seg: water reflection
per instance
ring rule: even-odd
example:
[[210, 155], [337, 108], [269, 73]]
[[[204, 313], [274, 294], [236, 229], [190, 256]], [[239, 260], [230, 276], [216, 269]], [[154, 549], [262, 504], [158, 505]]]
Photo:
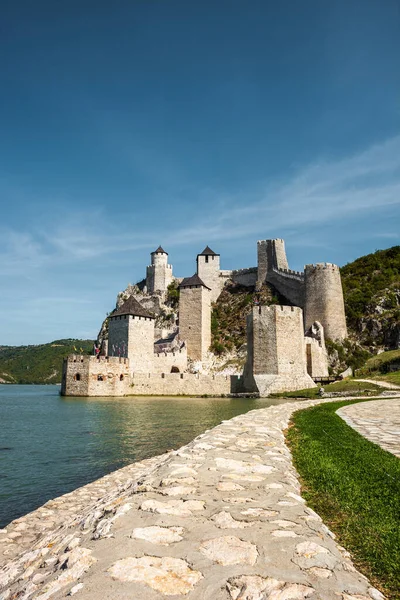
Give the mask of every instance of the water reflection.
[[18, 516], [32, 510], [49, 499], [70, 491], [127, 464], [182, 446], [201, 433], [224, 420], [253, 409], [280, 403], [280, 400], [179, 398], [73, 398], [59, 397], [57, 386], [10, 386], [0, 385], [0, 413], [1, 431], [0, 447], [12, 449], [0, 453], [0, 527]]

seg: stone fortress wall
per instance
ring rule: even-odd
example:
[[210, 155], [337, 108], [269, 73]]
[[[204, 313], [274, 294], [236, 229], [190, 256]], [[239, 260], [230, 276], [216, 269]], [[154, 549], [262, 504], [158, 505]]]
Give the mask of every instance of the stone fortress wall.
[[[258, 266], [246, 269], [220, 270], [220, 256], [207, 246], [197, 257], [197, 272], [192, 277], [174, 280], [179, 283], [179, 350], [169, 348], [158, 341], [161, 352], [154, 351], [155, 332], [153, 315], [132, 295], [109, 316], [108, 358], [85, 357], [81, 362], [81, 373], [76, 370], [77, 360], [74, 356], [65, 361], [62, 392], [67, 395], [169, 395], [221, 395], [258, 392], [262, 396], [272, 393], [316, 386], [311, 378], [322, 378], [328, 375], [325, 334], [332, 339], [341, 340], [347, 336], [340, 272], [338, 266], [327, 263], [306, 266], [304, 272], [296, 272], [289, 269], [283, 239], [260, 240], [257, 244]], [[217, 300], [227, 280], [249, 287], [259, 287], [266, 283], [272, 283], [279, 293], [286, 297], [292, 306], [255, 306], [247, 321], [248, 355], [243, 377], [237, 379], [187, 373], [189, 359], [204, 364], [211, 344], [211, 303]], [[146, 285], [149, 292], [158, 295], [166, 293], [169, 284], [173, 279], [167, 253], [161, 246], [151, 253], [151, 264], [147, 269]]]
[[320, 263], [315, 265], [306, 265], [305, 270], [305, 300], [304, 304], [305, 322], [305, 328], [308, 329], [315, 321], [319, 321], [324, 326], [325, 337], [335, 340], [342, 340], [347, 337], [347, 329], [345, 315], [345, 311], [340, 271], [338, 266], [330, 263]]
[[[209, 375], [186, 373], [156, 372], [142, 373], [134, 372], [128, 358], [83, 356], [79, 355], [71, 355], [64, 360], [61, 393], [63, 395], [83, 397], [87, 396], [98, 397], [123, 396], [136, 395], [172, 396], [176, 395], [195, 396], [205, 395], [216, 396], [225, 396], [242, 391], [240, 376]], [[163, 361], [162, 357], [155, 359], [155, 363], [159, 360]]]
[[203, 284], [195, 281], [193, 285], [184, 285], [183, 281], [180, 287], [179, 312], [179, 334], [181, 339], [186, 342], [188, 355], [192, 360], [199, 361], [204, 361], [211, 344], [211, 290]]
[[154, 354], [151, 372], [154, 373], [182, 373], [187, 370], [188, 360], [187, 351], [187, 347], [185, 346], [179, 350], [168, 352], [159, 352]]
[[148, 372], [152, 370], [153, 365], [154, 343], [154, 320], [147, 317], [131, 315], [120, 315], [114, 317], [110, 315], [109, 329], [108, 352], [109, 356], [126, 357], [130, 358], [132, 368], [137, 372]]
[[273, 306], [255, 306], [248, 317], [247, 324], [247, 360], [244, 373], [244, 384], [246, 389], [259, 392], [261, 396], [266, 396], [271, 393], [316, 387], [307, 370], [307, 366], [304, 334], [303, 311], [300, 307], [272, 305]]

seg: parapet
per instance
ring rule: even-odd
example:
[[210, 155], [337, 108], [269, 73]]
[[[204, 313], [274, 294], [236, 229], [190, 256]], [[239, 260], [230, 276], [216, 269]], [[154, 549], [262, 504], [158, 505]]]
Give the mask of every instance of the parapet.
[[331, 263], [323, 262], [325, 263], [321, 263], [311, 264], [305, 265], [305, 272], [324, 271], [322, 270], [339, 271], [340, 273], [340, 269], [338, 265]]
[[95, 364], [105, 364], [115, 365], [120, 364], [129, 365], [129, 359], [124, 357], [102, 356], [97, 357], [92, 355], [82, 355], [70, 354], [65, 360], [69, 363], [83, 363], [84, 365]]

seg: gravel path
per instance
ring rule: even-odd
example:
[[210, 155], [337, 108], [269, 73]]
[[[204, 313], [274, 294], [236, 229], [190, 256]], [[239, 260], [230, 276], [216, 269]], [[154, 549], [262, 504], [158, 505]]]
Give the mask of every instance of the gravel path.
[[159, 600], [169, 596], [200, 600], [380, 600], [384, 597], [353, 566], [348, 553], [335, 542], [334, 536], [300, 496], [300, 488], [283, 433], [293, 412], [325, 401], [315, 400], [280, 405], [254, 411], [234, 418], [205, 433], [179, 450], [126, 468], [49, 503], [37, 511], [15, 521], [0, 534], [0, 556], [5, 564], [0, 574], [0, 599], [37, 600], [59, 599], [75, 593], [78, 600]]

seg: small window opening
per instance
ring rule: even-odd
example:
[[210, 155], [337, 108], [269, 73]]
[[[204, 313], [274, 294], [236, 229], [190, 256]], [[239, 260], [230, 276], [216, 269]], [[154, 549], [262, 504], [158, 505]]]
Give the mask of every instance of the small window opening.
[[97, 381], [103, 381], [103, 376], [102, 375], [98, 375], [97, 377]]
[[205, 257], [205, 262], [208, 263], [209, 261], [209, 257], [207, 254]]
[[76, 381], [80, 381], [81, 379], [81, 377], [80, 373], [76, 373], [74, 377], [75, 382]]
[[176, 366], [172, 366], [171, 371], [171, 373], [179, 373], [180, 371], [178, 367]]
[[121, 374], [119, 379], [121, 380], [119, 381], [123, 381], [124, 380], [124, 376], [125, 375]]

